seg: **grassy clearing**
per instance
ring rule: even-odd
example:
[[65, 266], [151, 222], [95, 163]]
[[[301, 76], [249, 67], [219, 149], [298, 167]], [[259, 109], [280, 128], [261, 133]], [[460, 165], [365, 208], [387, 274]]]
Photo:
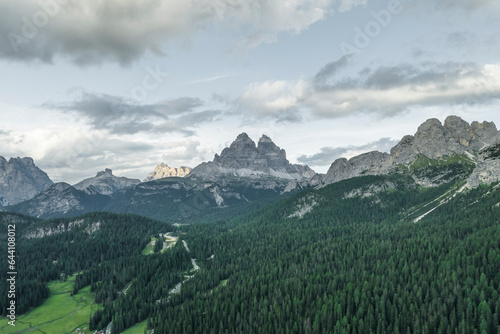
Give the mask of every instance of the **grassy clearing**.
[[77, 295], [71, 296], [75, 278], [74, 276], [69, 278], [66, 282], [55, 281], [48, 284], [51, 293], [49, 298], [40, 306], [36, 308], [24, 315], [17, 317], [15, 327], [8, 325], [8, 319], [4, 318], [0, 319], [0, 333], [4, 334], [17, 333], [56, 333], [61, 334], [70, 333], [74, 333], [77, 328], [81, 329], [83, 334], [87, 334], [95, 332], [88, 330], [89, 315], [102, 306], [94, 303], [94, 297], [90, 290], [90, 286], [80, 290]]
[[154, 247], [156, 243], [157, 239], [156, 237], [151, 237], [151, 241], [145, 248], [142, 252], [143, 255], [149, 255], [154, 253]]
[[122, 332], [122, 334], [144, 334], [144, 330], [146, 329], [147, 325], [147, 320], [137, 324], [130, 328]]

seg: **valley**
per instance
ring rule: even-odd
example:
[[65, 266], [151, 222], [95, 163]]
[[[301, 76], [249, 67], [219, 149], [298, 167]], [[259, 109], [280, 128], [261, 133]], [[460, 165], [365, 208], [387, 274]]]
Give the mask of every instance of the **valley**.
[[[19, 327], [9, 328], [5, 317], [0, 322], [2, 332], [22, 333], [30, 331], [49, 333], [93, 333], [99, 329], [109, 334], [146, 332], [180, 334], [203, 333], [317, 333], [476, 332], [493, 333], [499, 328], [500, 302], [500, 196], [497, 133], [490, 139], [481, 132], [464, 147], [460, 127], [454, 130], [450, 124], [464, 124], [455, 118], [448, 118], [443, 126], [432, 120], [423, 124], [414, 136], [405, 138], [388, 154], [372, 153], [333, 162], [327, 174], [312, 173], [307, 167], [289, 164], [283, 151], [266, 136], [257, 145], [244, 133], [211, 162], [196, 167], [183, 177], [170, 177], [142, 182], [117, 179], [109, 169], [85, 181], [82, 189], [57, 183], [30, 200], [7, 208], [21, 212], [0, 212], [1, 243], [5, 243], [8, 224], [16, 224], [18, 233], [19, 275]], [[493, 125], [476, 125], [467, 129], [486, 129], [491, 134]], [[443, 135], [431, 139], [428, 134], [443, 131]], [[5, 293], [7, 285], [1, 282], [0, 293]], [[37, 218], [22, 213], [30, 213], [34, 208]], [[178, 173], [174, 170], [164, 167], [166, 173]]]

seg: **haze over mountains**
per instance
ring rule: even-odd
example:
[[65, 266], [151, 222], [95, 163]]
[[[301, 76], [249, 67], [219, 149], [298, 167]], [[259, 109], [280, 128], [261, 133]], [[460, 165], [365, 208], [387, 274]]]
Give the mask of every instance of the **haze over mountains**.
[[8, 163], [2, 158], [3, 173], [1, 181], [3, 185], [0, 192], [4, 205], [12, 205], [9, 210], [41, 217], [52, 217], [74, 215], [97, 210], [138, 213], [157, 218], [168, 216], [175, 220], [187, 219], [207, 210], [241, 206], [264, 198], [275, 198], [284, 193], [310, 187], [320, 187], [354, 177], [366, 175], [409, 174], [420, 186], [433, 187], [454, 179], [465, 179], [471, 187], [500, 180], [500, 162], [497, 155], [500, 133], [493, 122], [474, 122], [470, 124], [456, 116], [450, 116], [442, 123], [436, 119], [429, 119], [420, 126], [415, 134], [406, 136], [388, 153], [373, 151], [349, 159], [341, 158], [334, 161], [326, 174], [317, 174], [307, 166], [292, 164], [287, 160], [285, 150], [279, 147], [268, 136], [262, 135], [257, 144], [245, 133], [241, 134], [226, 148], [211, 161], [203, 163], [192, 169], [186, 167], [172, 168], [165, 164], [159, 165], [144, 181], [114, 176], [109, 168], [92, 177], [71, 186], [62, 182], [53, 186], [48, 176], [35, 166], [31, 158], [13, 159]]

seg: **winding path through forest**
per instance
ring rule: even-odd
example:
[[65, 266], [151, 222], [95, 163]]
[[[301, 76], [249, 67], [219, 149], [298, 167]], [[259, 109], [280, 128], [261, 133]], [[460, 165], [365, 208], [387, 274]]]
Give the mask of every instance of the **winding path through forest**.
[[[180, 293], [180, 289], [183, 283], [187, 282], [188, 281], [194, 277], [194, 275], [190, 276], [188, 275], [184, 275], [185, 279], [181, 282], [176, 285], [175, 288], [170, 291], [169, 294], [175, 294]], [[200, 269], [198, 265], [196, 263], [196, 259], [191, 258], [191, 262], [193, 266], [193, 270], [196, 271], [197, 271]], [[190, 253], [190, 250], [185, 240], [182, 240], [184, 246], [187, 252]]]

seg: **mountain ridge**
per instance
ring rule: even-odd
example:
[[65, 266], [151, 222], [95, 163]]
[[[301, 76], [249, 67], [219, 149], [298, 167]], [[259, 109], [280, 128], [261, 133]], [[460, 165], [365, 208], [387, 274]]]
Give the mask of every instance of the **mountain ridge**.
[[[470, 124], [457, 116], [448, 116], [443, 123], [435, 118], [429, 119], [420, 125], [414, 135], [406, 135], [391, 149], [390, 154], [374, 151], [361, 154], [350, 159], [340, 158], [333, 162], [326, 174], [313, 179], [313, 183], [323, 186], [353, 177], [364, 175], [384, 175], [397, 172], [399, 167], [408, 168], [421, 156], [436, 160], [446, 159], [455, 155], [466, 155], [476, 162], [478, 152], [483, 149], [500, 141], [500, 133], [493, 122], [480, 122], [475, 121]], [[490, 177], [484, 180], [490, 183], [496, 181], [495, 177]], [[497, 165], [490, 163], [489, 166], [493, 167]], [[427, 183], [428, 187], [433, 185]], [[421, 180], [421, 184], [426, 182]]]
[[[436, 119], [430, 119], [420, 125], [413, 136], [406, 136], [388, 153], [374, 151], [361, 154], [350, 159], [340, 158], [334, 161], [326, 174], [316, 174], [310, 167], [291, 164], [286, 158], [286, 151], [277, 146], [268, 136], [263, 135], [257, 144], [245, 133], [240, 134], [235, 140], [211, 161], [200, 164], [185, 177], [169, 177], [142, 183], [138, 180], [123, 179], [130, 183], [125, 184], [118, 182], [118, 186], [111, 190], [106, 182], [121, 179], [112, 175], [112, 171], [108, 169], [74, 187], [64, 184], [57, 184], [32, 199], [12, 207], [13, 211], [42, 217], [65, 216], [100, 210], [115, 212], [138, 213], [155, 218], [176, 221], [202, 216], [204, 212], [247, 205], [252, 202], [277, 198], [285, 193], [293, 192], [306, 188], [321, 188], [333, 183], [359, 176], [401, 174], [411, 177], [418, 185], [427, 188], [458, 181], [463, 182], [471, 188], [500, 181], [500, 133], [493, 122], [474, 122], [470, 124], [456, 116], [450, 116], [442, 123]], [[96, 181], [101, 180], [106, 181], [104, 185]]]
[[72, 186], [78, 190], [96, 191], [103, 195], [110, 195], [118, 190], [137, 185], [142, 182], [138, 179], [131, 179], [124, 177], [118, 177], [113, 174], [111, 169], [107, 168], [105, 170], [97, 173], [95, 177], [85, 179]]

